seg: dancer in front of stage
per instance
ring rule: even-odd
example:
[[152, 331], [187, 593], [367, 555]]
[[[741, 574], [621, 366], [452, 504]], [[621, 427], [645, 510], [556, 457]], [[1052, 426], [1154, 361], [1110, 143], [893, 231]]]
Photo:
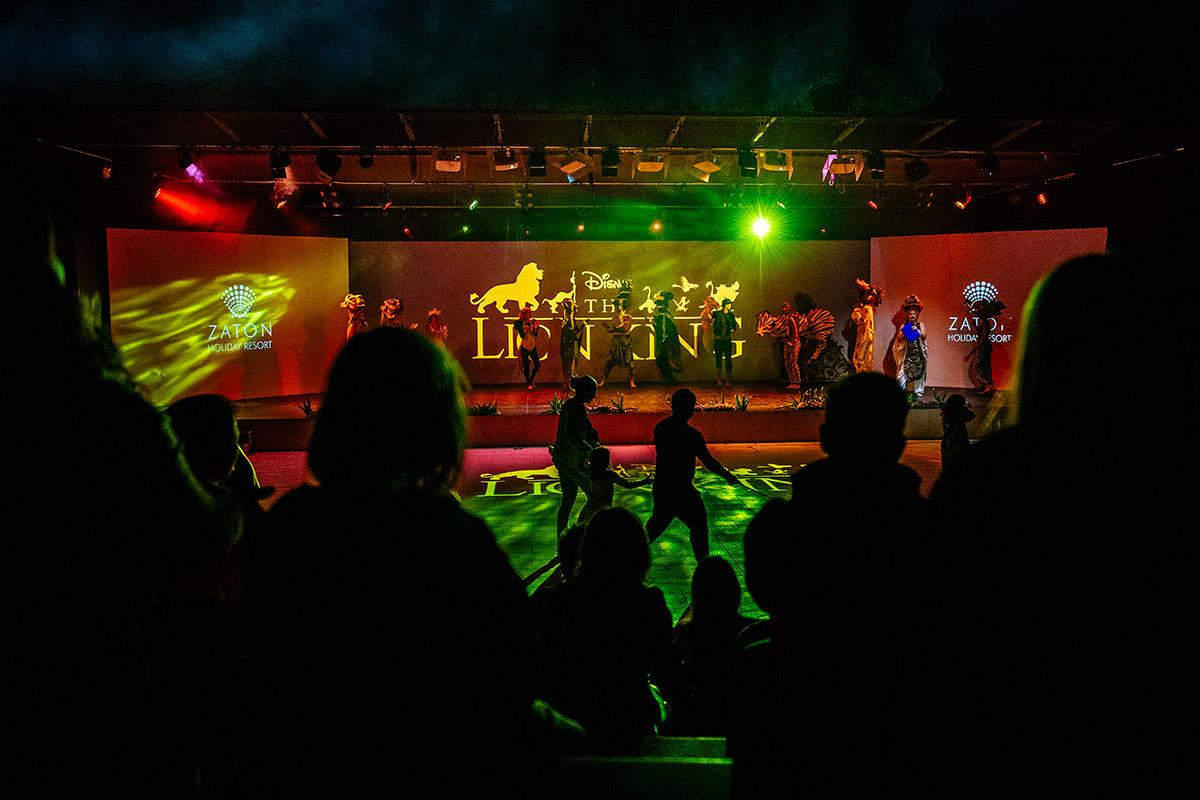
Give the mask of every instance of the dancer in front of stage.
[[978, 384], [980, 393], [987, 393], [995, 390], [995, 384], [992, 378], [992, 366], [991, 359], [993, 348], [991, 336], [995, 319], [1006, 307], [1004, 303], [998, 300], [979, 300], [972, 304], [964, 300], [964, 303], [979, 320], [977, 324], [977, 343], [968, 356], [972, 358], [972, 372]]
[[577, 524], [586, 524], [596, 512], [603, 508], [613, 506], [616, 485], [631, 489], [640, 487], [652, 482], [649, 477], [635, 481], [629, 479], [623, 474], [611, 467], [611, 451], [606, 447], [600, 446], [592, 449], [589, 470], [589, 477], [591, 489], [587, 502], [577, 520]]
[[859, 300], [852, 310], [851, 318], [856, 327], [856, 335], [852, 361], [855, 372], [859, 373], [874, 371], [873, 347], [875, 335], [874, 311], [882, 302], [885, 291], [857, 278], [855, 282], [859, 290]]
[[580, 353], [581, 345], [586, 329], [586, 322], [577, 321], [575, 316], [576, 308], [575, 302], [569, 298], [563, 301], [562, 310], [559, 345], [564, 387], [569, 388], [571, 380], [575, 377], [575, 369]]
[[693, 554], [698, 562], [709, 554], [708, 518], [701, 494], [693, 484], [697, 458], [707, 468], [722, 477], [732, 486], [738, 483], [734, 475], [710, 454], [702, 434], [688, 423], [696, 409], [696, 396], [690, 389], [682, 388], [675, 391], [671, 398], [672, 415], [656, 425], [653, 435], [656, 453], [656, 467], [653, 486], [654, 509], [647, 526], [648, 538], [653, 542], [676, 517], [687, 526]]
[[404, 304], [402, 299], [391, 298], [384, 301], [380, 308], [381, 315], [380, 324], [383, 327], [397, 327], [401, 328], [405, 327], [403, 318]]
[[599, 385], [604, 385], [612, 369], [618, 365], [627, 369], [631, 389], [636, 387], [634, 376], [634, 358], [631, 334], [633, 323], [632, 316], [628, 310], [632, 295], [632, 288], [630, 282], [624, 281], [621, 286], [615, 299], [616, 316], [613, 323], [604, 323], [604, 327], [612, 333], [609, 355], [604, 370], [603, 378], [599, 381]]
[[675, 373], [681, 372], [680, 359], [681, 350], [677, 329], [671, 309], [671, 303], [674, 297], [672, 292], [667, 291], [658, 293], [654, 300], [655, 308], [653, 321], [656, 347], [655, 360], [664, 383], [675, 383]]
[[927, 345], [925, 325], [918, 320], [924, 306], [916, 294], [909, 294], [903, 304], [906, 320], [897, 333], [892, 345], [892, 350], [897, 370], [897, 379], [901, 388], [919, 396], [923, 395], [925, 385], [927, 368]]
[[712, 315], [714, 354], [718, 386], [722, 385], [722, 362], [724, 358], [726, 377], [724, 382], [727, 386], [732, 386], [732, 338], [738, 327], [737, 321], [732, 309], [732, 300], [726, 298], [722, 301], [720, 310]]
[[365, 317], [365, 302], [361, 295], [347, 294], [340, 305], [348, 314], [346, 337], [347, 343], [354, 336], [366, 330], [367, 324]]
[[426, 325], [424, 327], [424, 331], [428, 336], [436, 341], [445, 342], [448, 335], [448, 327], [442, 324], [440, 318], [440, 309], [434, 308], [429, 312]]
[[597, 382], [589, 376], [580, 376], [570, 380], [574, 395], [564, 402], [559, 414], [555, 444], [550, 448], [553, 463], [559, 474], [561, 501], [557, 516], [557, 531], [561, 534], [568, 526], [573, 505], [581, 488], [590, 501], [592, 497], [592, 490], [589, 478], [589, 464], [592, 451], [598, 446], [598, 435], [588, 418], [586, 405], [595, 399]]
[[513, 327], [518, 339], [519, 345], [520, 367], [526, 382], [528, 391], [534, 389], [534, 380], [540, 368], [540, 355], [537, 348], [537, 339], [541, 332], [540, 325], [534, 317], [531, 303], [526, 302], [521, 310]]

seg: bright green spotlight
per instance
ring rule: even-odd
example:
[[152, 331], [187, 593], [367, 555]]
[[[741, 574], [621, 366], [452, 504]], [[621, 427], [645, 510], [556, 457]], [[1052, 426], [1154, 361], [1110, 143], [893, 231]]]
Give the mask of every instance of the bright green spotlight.
[[770, 231], [771, 226], [769, 221], [765, 217], [759, 216], [752, 224], [751, 229], [753, 233], [761, 239], [765, 237]]

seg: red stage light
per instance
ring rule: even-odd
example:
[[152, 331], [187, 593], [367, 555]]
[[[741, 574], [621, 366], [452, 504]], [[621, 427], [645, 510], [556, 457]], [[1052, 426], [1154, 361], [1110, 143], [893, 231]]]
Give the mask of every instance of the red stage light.
[[1036, 197], [1037, 201], [1039, 205], [1046, 205], [1048, 201], [1048, 196], [1043, 192], [1039, 192]]

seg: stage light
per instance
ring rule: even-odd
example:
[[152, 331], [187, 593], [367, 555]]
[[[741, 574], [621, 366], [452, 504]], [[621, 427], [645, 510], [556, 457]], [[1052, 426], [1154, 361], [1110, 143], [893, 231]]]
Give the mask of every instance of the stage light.
[[880, 201], [876, 199], [869, 199], [867, 205], [873, 210], [878, 211], [880, 207]]
[[769, 220], [762, 216], [758, 216], [753, 222], [751, 226], [751, 230], [759, 239], [763, 239], [771, 231], [771, 225]]
[[528, 173], [530, 177], [544, 177], [546, 174], [546, 161], [544, 148], [538, 147], [534, 147], [530, 153], [528, 163]]
[[361, 148], [359, 154], [359, 164], [361, 169], [368, 169], [373, 167], [374, 160], [375, 146], [373, 145], [369, 145]]
[[955, 200], [953, 205], [960, 210], [965, 210], [970, 203], [972, 198], [969, 189], [964, 188], [961, 194]]
[[197, 183], [203, 183], [204, 179], [204, 175], [198, 166], [194, 161], [187, 146], [182, 146], [178, 152], [177, 157], [177, 164]]
[[270, 156], [270, 177], [275, 180], [285, 179], [287, 176], [286, 171], [291, 163], [290, 154], [287, 148], [281, 146], [277, 146], [272, 149]]
[[526, 210], [532, 209], [534, 201], [534, 193], [527, 187], [525, 187], [514, 191], [514, 207], [519, 209]]
[[316, 157], [316, 162], [318, 169], [318, 176], [321, 181], [325, 183], [331, 183], [336, 176], [341, 167], [342, 162], [342, 158], [328, 150], [320, 150]]
[[977, 167], [982, 171], [989, 176], [994, 176], [999, 168], [999, 160], [992, 150], [988, 149], [985, 153], [981, 155], [977, 161]]
[[663, 227], [662, 221], [656, 219], [650, 223], [650, 231], [653, 233], [660, 233]]
[[931, 174], [931, 168], [925, 162], [918, 158], [915, 158], [904, 165], [905, 176], [910, 183], [916, 183]]
[[325, 189], [320, 191], [320, 194], [322, 206], [325, 211], [337, 215], [340, 209], [340, 202], [337, 191], [333, 189]]
[[706, 151], [696, 156], [692, 165], [693, 175], [706, 183], [710, 181], [712, 174], [722, 169], [717, 162], [715, 157], [710, 151]]
[[475, 210], [479, 205], [480, 202], [478, 198], [473, 198], [468, 205], [468, 210], [471, 211]]
[[758, 160], [757, 156], [753, 150], [748, 148], [743, 148], [738, 151], [738, 161], [740, 173], [743, 177], [757, 178], [758, 174]]
[[1049, 200], [1048, 195], [1044, 192], [1038, 192], [1036, 196], [1036, 200], [1039, 205], [1047, 205]]
[[601, 160], [601, 172], [603, 177], [614, 177], [619, 174], [620, 162], [620, 152], [618, 147], [614, 146], [609, 146], [603, 150]]
[[822, 169], [822, 179], [831, 186], [835, 184], [837, 176], [853, 174], [856, 181], [860, 178], [864, 165], [863, 159], [859, 158], [854, 155], [839, 155], [838, 150], [833, 150], [828, 155]]
[[791, 151], [769, 150], [764, 152], [763, 157], [763, 169], [771, 171], [789, 171], [789, 157]]
[[666, 164], [664, 155], [660, 153], [652, 153], [643, 151], [639, 156], [636, 168], [638, 172], [656, 173], [664, 170]]
[[493, 171], [507, 171], [517, 169], [520, 165], [519, 159], [516, 153], [510, 148], [505, 148], [492, 151]]
[[567, 176], [569, 182], [576, 182], [581, 180], [594, 169], [594, 163], [590, 156], [581, 150], [572, 150], [565, 158], [559, 169]]
[[882, 150], [872, 150], [867, 152], [865, 159], [866, 168], [870, 171], [870, 177], [874, 180], [884, 180], [885, 158]]
[[460, 172], [462, 168], [461, 155], [457, 153], [451, 154], [444, 150], [439, 150], [435, 156], [434, 164], [435, 170], [440, 172], [455, 173]]

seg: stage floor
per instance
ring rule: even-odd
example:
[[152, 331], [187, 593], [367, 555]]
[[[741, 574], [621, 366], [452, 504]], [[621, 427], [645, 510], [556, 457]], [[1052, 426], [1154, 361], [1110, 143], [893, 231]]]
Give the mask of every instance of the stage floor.
[[[467, 450], [464, 471], [457, 489], [465, 508], [486, 520], [519, 576], [526, 579], [530, 591], [555, 578], [556, 514], [560, 499], [556, 478], [546, 446], [531, 447], [479, 448]], [[696, 483], [709, 511], [711, 552], [729, 559], [744, 583], [742, 539], [747, 524], [770, 496], [785, 499], [790, 495], [789, 474], [805, 464], [823, 457], [819, 444], [806, 442], [758, 444], [713, 444], [709, 450], [741, 479], [741, 485], [732, 487], [718, 477], [698, 467]], [[654, 556], [649, 581], [663, 590], [673, 615], [677, 620], [690, 603], [690, 578], [695, 567], [685, 527], [676, 520], [652, 546]], [[305, 454], [299, 451], [250, 453], [261, 483], [277, 487], [267, 504], [306, 480]], [[910, 441], [900, 461], [921, 474], [923, 492], [927, 495], [940, 473], [940, 441]], [[655, 464], [651, 445], [617, 445], [612, 447], [613, 464], [624, 467], [632, 478], [640, 477]], [[631, 490], [618, 489], [615, 501], [647, 521], [653, 506], [649, 486]], [[743, 589], [742, 613], [752, 616], [764, 616]], [[423, 568], [445, 571], [449, 580], [453, 564], [430, 564]], [[576, 515], [585, 503], [582, 494], [575, 504]], [[886, 513], [877, 522], [889, 525]]]

